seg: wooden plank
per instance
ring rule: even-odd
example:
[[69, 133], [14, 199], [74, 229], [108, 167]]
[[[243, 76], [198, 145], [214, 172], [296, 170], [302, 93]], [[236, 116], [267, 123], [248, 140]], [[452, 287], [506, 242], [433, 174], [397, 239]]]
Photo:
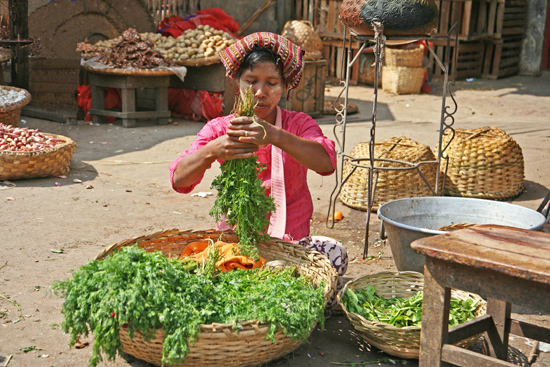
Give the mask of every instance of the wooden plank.
[[549, 329], [540, 326], [517, 320], [511, 320], [510, 332], [511, 334], [520, 336], [531, 339], [536, 340], [547, 343], [550, 343], [550, 334]]
[[446, 34], [448, 31], [450, 27], [449, 20], [451, 9], [451, 3], [452, 2], [443, 0], [440, 4], [439, 29], [439, 33], [442, 34]]
[[491, 316], [493, 321], [493, 327], [487, 329], [488, 345], [489, 352], [492, 357], [502, 360], [506, 360], [508, 353], [508, 337], [510, 330], [510, 325], [511, 303], [492, 298], [488, 298], [487, 303], [487, 314]]
[[441, 352], [441, 359], [445, 362], [452, 363], [452, 365], [467, 367], [475, 366], [478, 367], [517, 367], [517, 365], [507, 362], [508, 361], [496, 360], [488, 356], [452, 345], [443, 345]]
[[472, 1], [470, 0], [471, 1], [466, 1], [464, 4], [463, 10], [462, 21], [462, 34], [466, 35], [466, 36], [470, 35], [470, 26], [472, 7]]
[[449, 330], [448, 339], [448, 344], [454, 344], [468, 338], [484, 332], [488, 329], [493, 325], [493, 321], [492, 316], [486, 314], [453, 327]]

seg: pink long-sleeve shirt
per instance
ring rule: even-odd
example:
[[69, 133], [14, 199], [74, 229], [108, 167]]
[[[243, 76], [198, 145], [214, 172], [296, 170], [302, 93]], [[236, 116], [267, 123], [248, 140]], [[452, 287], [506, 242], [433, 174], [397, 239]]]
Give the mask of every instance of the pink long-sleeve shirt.
[[[283, 158], [286, 200], [286, 228], [285, 232], [290, 239], [298, 240], [310, 234], [310, 222], [313, 211], [313, 204], [310, 192], [307, 185], [307, 168], [283, 151]], [[315, 120], [305, 113], [289, 111], [281, 108], [282, 118], [282, 126], [284, 130], [303, 138], [316, 141], [322, 145], [329, 156], [334, 170], [336, 166], [335, 143], [323, 135], [322, 131]], [[191, 186], [184, 188], [174, 188], [173, 183], [173, 176], [179, 161], [185, 156], [198, 150], [209, 142], [225, 134], [233, 115], [229, 115], [209, 121], [197, 135], [190, 148], [186, 150], [170, 164], [170, 180], [175, 191], [182, 193], [190, 193], [196, 185], [200, 183], [204, 175]], [[258, 176], [262, 181], [268, 196], [271, 190], [271, 144], [259, 149], [257, 153], [259, 161], [266, 165], [266, 169], [259, 173]], [[323, 175], [329, 175], [333, 173], [319, 173]], [[219, 160], [220, 164], [224, 162]]]

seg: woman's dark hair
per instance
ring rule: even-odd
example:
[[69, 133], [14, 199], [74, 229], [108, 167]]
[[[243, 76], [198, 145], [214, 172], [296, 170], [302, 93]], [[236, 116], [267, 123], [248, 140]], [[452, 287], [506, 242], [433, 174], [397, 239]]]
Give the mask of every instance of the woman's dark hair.
[[262, 47], [257, 47], [251, 52], [247, 55], [239, 68], [236, 73], [236, 77], [238, 80], [241, 76], [244, 70], [252, 70], [256, 64], [266, 61], [272, 62], [278, 69], [280, 73], [282, 82], [285, 82], [282, 71], [283, 69], [283, 64], [279, 56], [275, 52], [268, 48]]

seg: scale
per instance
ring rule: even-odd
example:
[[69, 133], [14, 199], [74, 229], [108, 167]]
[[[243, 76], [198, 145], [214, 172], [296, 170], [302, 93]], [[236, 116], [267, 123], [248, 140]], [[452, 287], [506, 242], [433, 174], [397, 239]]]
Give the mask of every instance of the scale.
[[[456, 50], [458, 45], [458, 22], [453, 25], [447, 34], [434, 36], [388, 37], [384, 36], [383, 24], [376, 19], [372, 19], [371, 24], [374, 31], [374, 36], [362, 36], [350, 31], [347, 43], [348, 27], [344, 26], [343, 48], [343, 60], [346, 60], [345, 81], [341, 81], [343, 87], [334, 104], [336, 110], [335, 123], [333, 130], [339, 162], [336, 174], [336, 184], [331, 194], [326, 224], [329, 228], [333, 228], [335, 223], [334, 216], [336, 200], [341, 191], [342, 187], [357, 168], [366, 169], [368, 173], [367, 196], [367, 217], [365, 225], [365, 236], [363, 254], [363, 258], [367, 259], [370, 217], [375, 193], [379, 170], [416, 170], [434, 196], [438, 196], [444, 191], [445, 179], [441, 180], [441, 163], [445, 168], [443, 172], [447, 173], [448, 157], [444, 153], [455, 136], [454, 123], [454, 116], [458, 106], [450, 88], [456, 80], [449, 80], [450, 48], [452, 39]], [[428, 161], [415, 163], [374, 157], [377, 105], [378, 89], [385, 46], [389, 43], [393, 45], [416, 42], [418, 40], [446, 40], [445, 54], [442, 61], [428, 41], [425, 43], [438, 66], [444, 74], [441, 108], [437, 157], [435, 161]], [[370, 138], [368, 142], [369, 158], [358, 158], [346, 153], [345, 146], [348, 96], [351, 68], [358, 59], [364, 49], [374, 42], [375, 69], [373, 107], [371, 119]], [[419, 169], [422, 164], [437, 164], [435, 188], [431, 185]], [[361, 45], [354, 58], [352, 58], [351, 41], [360, 41]], [[376, 167], [375, 162], [387, 162], [398, 163], [401, 167]], [[344, 178], [343, 169], [345, 162], [351, 166], [351, 171]], [[447, 135], [451, 137], [445, 146], [442, 146], [442, 137]], [[456, 52], [453, 64], [456, 68]], [[449, 96], [452, 105], [447, 105]], [[338, 102], [343, 98], [343, 104]]]

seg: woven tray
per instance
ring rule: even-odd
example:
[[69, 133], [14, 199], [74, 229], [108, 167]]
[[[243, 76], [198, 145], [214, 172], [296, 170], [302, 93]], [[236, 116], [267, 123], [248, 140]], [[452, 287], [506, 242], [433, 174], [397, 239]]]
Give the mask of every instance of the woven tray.
[[216, 56], [192, 59], [183, 61], [174, 61], [175, 64], [188, 67], [198, 67], [210, 65], [222, 62], [220, 58], [217, 54]]
[[31, 100], [31, 94], [27, 90], [19, 88], [7, 86], [0, 86], [1, 89], [9, 90], [24, 91], [25, 97], [20, 101], [14, 104], [9, 105], [5, 106], [0, 105], [0, 122], [6, 125], [10, 125], [14, 127], [18, 127], [20, 120], [20, 116], [22, 108], [28, 104]]
[[111, 68], [95, 68], [87, 65], [83, 65], [82, 68], [85, 70], [99, 74], [116, 75], [125, 75], [148, 76], [167, 76], [175, 74], [172, 70], [164, 69], [155, 70], [141, 69], [133, 69]]
[[[520, 194], [524, 189], [524, 161], [521, 147], [513, 138], [504, 131], [496, 127], [483, 127], [475, 129], [455, 129], [456, 134], [450, 145], [445, 151], [449, 158], [445, 188], [445, 195], [502, 200], [512, 198]], [[450, 137], [444, 134], [442, 142], [443, 146], [447, 144]]]
[[382, 89], [386, 92], [396, 94], [419, 94], [423, 83], [426, 69], [422, 67], [404, 67], [384, 66], [382, 69]]
[[0, 150], [0, 180], [8, 180], [58, 176], [66, 174], [70, 168], [70, 163], [76, 144], [69, 138], [64, 136], [52, 134], [44, 134], [66, 142], [60, 143], [51, 148], [46, 148], [38, 151], [22, 152]]
[[[387, 323], [371, 321], [356, 313], [348, 312], [340, 299], [347, 289], [355, 290], [363, 289], [370, 285], [374, 286], [378, 295], [387, 298], [401, 297], [406, 299], [413, 296], [419, 291], [423, 291], [424, 279], [422, 273], [412, 272], [382, 272], [360, 277], [347, 283], [337, 296], [337, 302], [342, 308], [348, 320], [358, 334], [371, 345], [389, 354], [403, 358], [419, 358], [421, 327], [407, 327], [399, 328]], [[453, 289], [451, 293], [452, 297], [462, 300], [472, 299], [480, 301], [481, 297], [475, 294]], [[463, 347], [471, 347], [482, 334], [464, 340], [456, 345]], [[486, 314], [486, 302], [481, 300], [475, 312], [476, 317]]]
[[388, 67], [410, 67], [417, 68], [423, 66], [424, 50], [424, 46], [417, 44], [416, 45], [408, 46], [404, 48], [390, 47], [386, 47], [384, 53], [385, 56], [384, 61], [384, 65]]
[[[374, 212], [380, 205], [393, 200], [404, 198], [428, 196], [433, 196], [432, 192], [415, 169], [397, 169], [411, 166], [401, 163], [382, 161], [375, 161], [373, 166], [386, 169], [379, 169], [372, 209]], [[429, 147], [405, 137], [396, 137], [375, 143], [374, 152], [375, 158], [403, 161], [414, 164], [419, 162], [436, 161], [434, 154]], [[368, 210], [368, 168], [356, 168], [355, 172], [349, 177], [342, 187], [339, 199], [347, 206], [361, 210]], [[421, 164], [419, 169], [428, 181], [431, 187], [435, 188], [437, 169], [437, 163]], [[355, 158], [369, 158], [369, 143], [360, 143], [353, 148], [349, 155]], [[347, 177], [354, 168], [348, 159], [344, 161], [343, 177]], [[370, 166], [370, 160], [366, 159], [360, 162], [365, 166]]]
[[[274, 344], [269, 340], [264, 340], [268, 330], [267, 325], [252, 321], [242, 323], [243, 328], [236, 334], [233, 324], [200, 324], [199, 339], [191, 347], [185, 363], [173, 366], [197, 367], [212, 366], [255, 366], [290, 353], [302, 344], [293, 341], [280, 331], [275, 336], [278, 343]], [[324, 296], [327, 303], [336, 290], [337, 274], [326, 257], [319, 253], [294, 244], [275, 239], [262, 242], [259, 248], [259, 254], [268, 261], [281, 260], [288, 265], [296, 267], [301, 274], [309, 276], [315, 286], [325, 281]], [[175, 229], [126, 240], [112, 245], [98, 255], [96, 259], [103, 259], [114, 251], [126, 246], [137, 244], [147, 251], [161, 251], [164, 256], [180, 256], [182, 251], [188, 243], [204, 238], [219, 239], [226, 242], [238, 242], [238, 237], [232, 232], [223, 232], [212, 230], [202, 231], [180, 230]], [[128, 330], [122, 327], [119, 332], [124, 352], [160, 367], [161, 363], [163, 342], [163, 331], [159, 329], [151, 341], [147, 343], [138, 332], [132, 340], [128, 336]]]

